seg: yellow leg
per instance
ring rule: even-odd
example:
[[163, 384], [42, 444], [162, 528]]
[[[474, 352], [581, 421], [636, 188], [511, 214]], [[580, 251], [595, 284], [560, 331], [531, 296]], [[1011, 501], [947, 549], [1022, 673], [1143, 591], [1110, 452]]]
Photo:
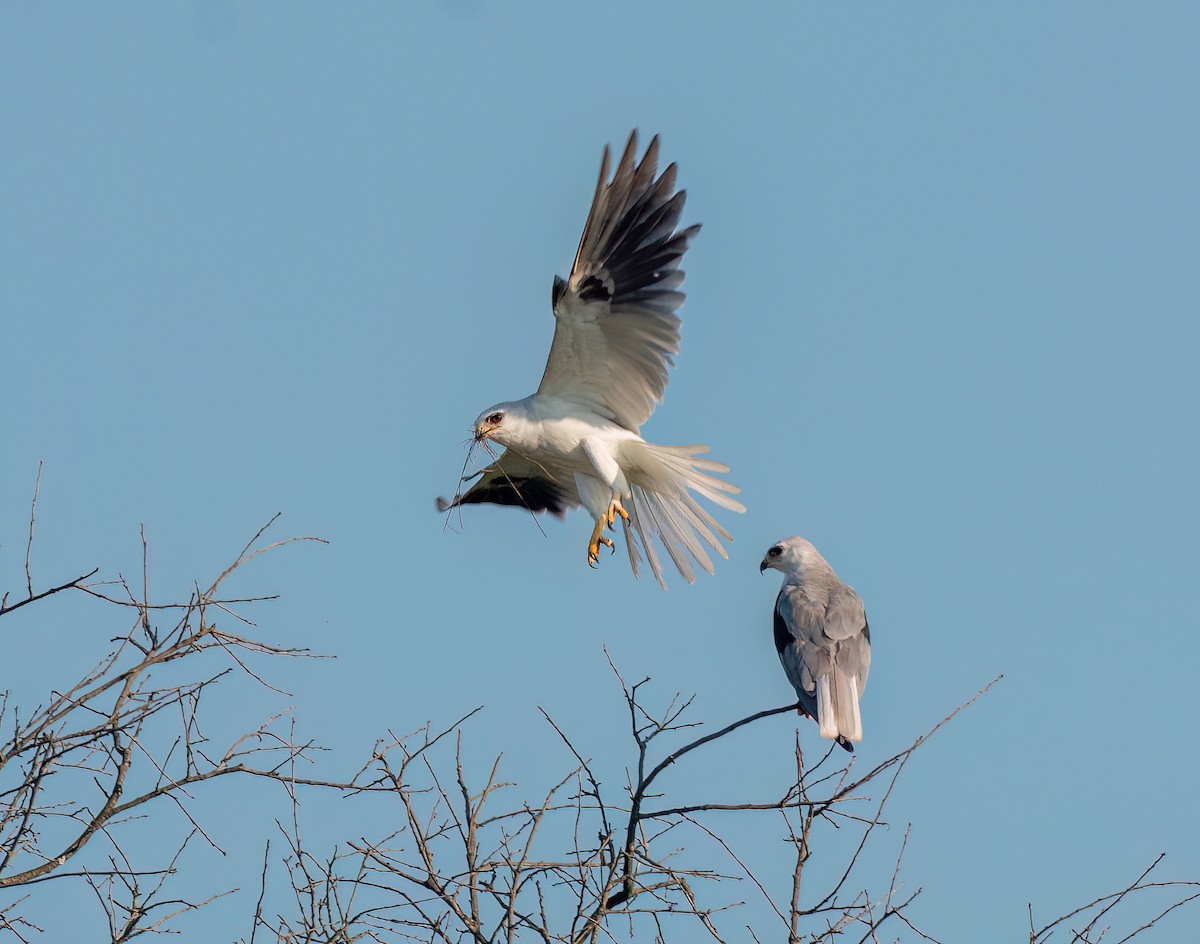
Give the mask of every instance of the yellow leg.
[[598, 563], [599, 557], [599, 546], [603, 545], [611, 549], [614, 547], [613, 542], [602, 534], [602, 530], [608, 518], [607, 514], [598, 518], [590, 538], [588, 548], [588, 560], [589, 566], [594, 566]]
[[604, 527], [612, 529], [618, 516], [625, 520], [629, 518], [619, 499], [614, 497], [610, 503], [609, 508], [597, 519], [588, 544], [588, 565], [595, 567], [599, 559], [599, 547], [604, 546], [615, 552], [613, 541], [602, 534]]
[[606, 523], [611, 531], [618, 515], [623, 519], [627, 521], [629, 517], [618, 498], [614, 497], [605, 516]]

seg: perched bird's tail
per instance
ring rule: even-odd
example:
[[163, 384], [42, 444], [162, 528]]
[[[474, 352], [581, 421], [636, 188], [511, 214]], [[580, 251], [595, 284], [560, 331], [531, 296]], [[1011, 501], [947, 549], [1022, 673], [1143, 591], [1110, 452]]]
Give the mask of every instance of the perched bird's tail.
[[627, 476], [631, 494], [623, 501], [630, 518], [625, 523], [625, 537], [632, 569], [637, 577], [643, 552], [658, 583], [666, 589], [661, 564], [653, 541], [658, 539], [685, 580], [690, 583], [695, 579], [693, 560], [711, 575], [715, 571], [704, 546], [704, 542], [724, 558], [728, 556], [719, 539], [732, 540], [730, 536], [695, 499], [691, 492], [732, 511], [745, 512], [744, 506], [730, 496], [740, 491], [739, 487], [707, 473], [728, 473], [728, 467], [718, 462], [695, 457], [709, 451], [704, 445], [664, 446], [633, 439], [622, 444], [622, 453], [628, 459]]
[[835, 667], [829, 674], [818, 676], [816, 684], [817, 706], [817, 716], [821, 737], [835, 740], [846, 749], [852, 751], [851, 742], [862, 741], [862, 725], [859, 704], [859, 693], [856, 678], [840, 671]]

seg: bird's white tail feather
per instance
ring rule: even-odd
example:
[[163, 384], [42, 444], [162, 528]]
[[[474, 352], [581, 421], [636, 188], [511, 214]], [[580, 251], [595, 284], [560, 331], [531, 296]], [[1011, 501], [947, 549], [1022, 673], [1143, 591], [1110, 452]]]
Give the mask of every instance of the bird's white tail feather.
[[821, 737], [829, 739], [836, 739], [840, 733], [836, 718], [833, 695], [834, 682], [831, 676], [827, 675], [818, 677], [816, 686], [817, 702], [817, 717]]
[[740, 488], [726, 481], [703, 473], [708, 472], [729, 473], [729, 467], [713, 460], [694, 458], [709, 451], [706, 445], [663, 446], [640, 442], [632, 442], [625, 444], [643, 452], [648, 451], [677, 479], [681, 480], [689, 488], [716, 504], [739, 513], [746, 510], [742, 504], [728, 495], [740, 493]]
[[740, 512], [746, 509], [729, 495], [740, 491], [736, 486], [707, 474], [711, 472], [728, 472], [728, 467], [713, 461], [694, 458], [708, 449], [703, 446], [661, 446], [638, 441], [623, 443], [623, 453], [628, 461], [627, 476], [631, 492], [624, 504], [631, 518], [625, 525], [626, 544], [633, 572], [638, 576], [641, 559], [639, 544], [658, 583], [666, 588], [661, 565], [654, 543], [657, 537], [679, 572], [689, 584], [695, 580], [692, 559], [711, 575], [714, 569], [704, 543], [724, 557], [728, 557], [719, 540], [732, 538], [689, 493], [689, 489], [723, 507]]
[[856, 743], [862, 740], [862, 729], [857, 680], [852, 676], [843, 675], [836, 669], [829, 674], [820, 676], [817, 680], [817, 705], [820, 734], [823, 738], [832, 739], [843, 737]]
[[688, 583], [694, 582], [695, 576], [691, 563], [681, 550], [686, 549], [695, 557], [703, 557], [701, 564], [711, 573], [713, 567], [702, 550], [697, 554], [698, 546], [693, 535], [681, 529], [674, 515], [671, 501], [660, 495], [634, 486], [635, 494], [640, 493], [637, 505], [642, 514], [636, 517], [631, 517], [660, 583], [663, 582], [654, 554], [652, 540], [656, 534], [666, 549], [677, 569]]

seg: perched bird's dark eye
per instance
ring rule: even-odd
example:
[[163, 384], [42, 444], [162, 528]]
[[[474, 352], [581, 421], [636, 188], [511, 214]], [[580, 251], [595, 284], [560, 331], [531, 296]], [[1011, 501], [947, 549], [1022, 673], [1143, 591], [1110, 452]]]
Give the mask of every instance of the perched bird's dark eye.
[[498, 425], [502, 422], [504, 414], [501, 412], [495, 412], [487, 417], [486, 421], [491, 424]]
[[782, 548], [778, 546], [774, 546], [768, 550], [767, 555], [771, 558], [775, 558], [779, 556], [782, 552]]

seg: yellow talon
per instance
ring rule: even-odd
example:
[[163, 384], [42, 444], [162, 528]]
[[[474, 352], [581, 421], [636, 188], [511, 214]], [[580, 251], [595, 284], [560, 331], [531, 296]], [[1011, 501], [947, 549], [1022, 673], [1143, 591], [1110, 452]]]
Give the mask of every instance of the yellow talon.
[[615, 549], [612, 540], [602, 535], [602, 529], [607, 520], [607, 515], [602, 515], [596, 522], [588, 546], [588, 565], [594, 567], [598, 562], [600, 545], [607, 547], [615, 553]]
[[605, 520], [608, 527], [612, 529], [618, 515], [623, 519], [627, 521], [629, 517], [618, 498], [613, 498], [605, 515]]

